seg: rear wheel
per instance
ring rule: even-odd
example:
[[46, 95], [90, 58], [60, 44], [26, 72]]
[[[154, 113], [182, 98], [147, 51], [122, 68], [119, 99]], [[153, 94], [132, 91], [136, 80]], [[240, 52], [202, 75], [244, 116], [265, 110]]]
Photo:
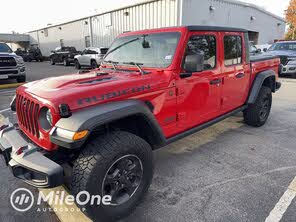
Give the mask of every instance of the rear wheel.
[[51, 65], [55, 65], [55, 63], [53, 59], [54, 58], [50, 58], [50, 63]]
[[69, 66], [70, 64], [69, 60], [66, 58], [64, 58], [63, 61], [63, 65], [65, 66]]
[[244, 112], [244, 120], [247, 124], [252, 126], [259, 127], [265, 124], [269, 116], [271, 108], [272, 102], [272, 93], [270, 88], [263, 85], [256, 100], [254, 104], [250, 104], [246, 110]]
[[91, 63], [91, 68], [94, 69], [98, 68], [97, 62], [94, 60], [92, 60]]
[[121, 131], [117, 131], [95, 138], [89, 142], [81, 152], [74, 164], [71, 188], [73, 194], [76, 195], [81, 191], [87, 191], [92, 195], [100, 195], [103, 199], [103, 196], [107, 195], [111, 196], [110, 205], [92, 205], [88, 203], [82, 206], [78, 204], [80, 208], [85, 208], [85, 213], [95, 221], [109, 221], [122, 218], [130, 214], [137, 205], [149, 188], [153, 174], [153, 157], [151, 148], [149, 144], [141, 138], [131, 133]]

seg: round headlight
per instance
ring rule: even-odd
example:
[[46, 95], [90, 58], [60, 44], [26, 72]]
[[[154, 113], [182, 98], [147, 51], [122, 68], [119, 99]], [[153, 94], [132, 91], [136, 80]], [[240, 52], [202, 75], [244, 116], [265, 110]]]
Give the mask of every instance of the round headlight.
[[46, 113], [46, 118], [50, 125], [51, 127], [52, 125], [52, 115], [50, 110], [48, 109]]
[[44, 108], [41, 108], [39, 115], [39, 123], [42, 129], [46, 130], [50, 130], [51, 129], [53, 124], [51, 123], [53, 123], [52, 119], [52, 115], [51, 110], [46, 107], [42, 107]]

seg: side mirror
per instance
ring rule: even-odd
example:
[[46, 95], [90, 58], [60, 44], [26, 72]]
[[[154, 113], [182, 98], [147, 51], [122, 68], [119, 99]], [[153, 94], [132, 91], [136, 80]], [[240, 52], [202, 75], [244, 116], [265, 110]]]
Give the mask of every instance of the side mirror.
[[263, 51], [266, 52], [267, 52], [267, 48], [264, 48]]
[[184, 69], [188, 72], [192, 73], [195, 72], [199, 72], [203, 71], [204, 67], [204, 54], [202, 53], [198, 54], [192, 55], [187, 55], [185, 59], [184, 65]]

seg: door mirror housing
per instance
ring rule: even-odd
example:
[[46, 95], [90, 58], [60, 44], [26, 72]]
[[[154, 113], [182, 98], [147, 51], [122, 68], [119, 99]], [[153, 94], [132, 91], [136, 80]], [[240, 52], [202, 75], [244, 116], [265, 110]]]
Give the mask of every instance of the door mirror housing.
[[261, 49], [257, 49], [256, 52], [257, 53], [261, 53]]
[[188, 55], [185, 57], [184, 68], [186, 71], [191, 73], [196, 72], [200, 72], [204, 70], [204, 53], [198, 53], [200, 54]]

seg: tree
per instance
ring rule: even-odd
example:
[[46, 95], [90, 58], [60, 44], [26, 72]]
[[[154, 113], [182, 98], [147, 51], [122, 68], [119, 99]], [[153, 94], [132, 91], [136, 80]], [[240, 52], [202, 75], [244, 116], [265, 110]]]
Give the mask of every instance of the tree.
[[286, 11], [286, 20], [289, 26], [289, 29], [287, 34], [286, 37], [287, 40], [295, 40], [296, 36], [296, 0], [290, 0], [290, 3], [288, 9]]

